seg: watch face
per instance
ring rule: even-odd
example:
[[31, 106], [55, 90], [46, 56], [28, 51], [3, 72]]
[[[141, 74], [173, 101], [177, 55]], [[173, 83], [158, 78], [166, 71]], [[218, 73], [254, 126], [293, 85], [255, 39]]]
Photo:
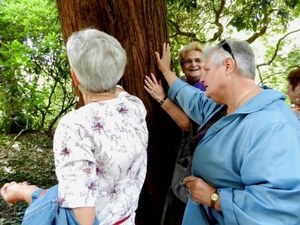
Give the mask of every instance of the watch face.
[[219, 197], [218, 194], [214, 193], [211, 195], [211, 199], [214, 201], [217, 201]]

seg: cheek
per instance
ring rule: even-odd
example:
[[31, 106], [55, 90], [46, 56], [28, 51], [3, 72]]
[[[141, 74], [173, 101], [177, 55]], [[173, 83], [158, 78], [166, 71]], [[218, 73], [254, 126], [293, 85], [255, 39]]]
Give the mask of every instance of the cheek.
[[295, 97], [295, 95], [290, 86], [289, 85], [287, 92], [288, 95], [291, 99], [294, 95]]
[[287, 91], [287, 94], [290, 98], [291, 96], [291, 92], [289, 88]]
[[182, 72], [185, 74], [187, 71], [187, 67], [184, 65], [182, 68]]

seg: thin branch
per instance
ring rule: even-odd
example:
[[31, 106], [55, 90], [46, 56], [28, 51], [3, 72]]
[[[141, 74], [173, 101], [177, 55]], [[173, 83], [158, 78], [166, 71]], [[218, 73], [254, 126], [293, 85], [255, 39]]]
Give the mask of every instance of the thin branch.
[[295, 33], [300, 32], [300, 29], [299, 29], [292, 31], [286, 34], [277, 41], [279, 42], [277, 42], [275, 50], [272, 57], [271, 58], [268, 62], [257, 65], [257, 68], [263, 66], [267, 66], [271, 64], [274, 60], [276, 57], [279, 50], [280, 45], [283, 40], [288, 36]]
[[253, 35], [246, 40], [249, 44], [253, 43], [254, 41], [265, 34], [268, 27], [266, 26], [268, 25], [266, 25], [262, 27], [259, 32], [255, 32]]
[[268, 62], [256, 65], [256, 69], [257, 69], [261, 85], [262, 84], [264, 84], [264, 80], [260, 70], [260, 67], [267, 66], [269, 66], [275, 59], [279, 50], [280, 45], [283, 40], [288, 36], [292, 34], [296, 33], [300, 31], [300, 29], [298, 29], [293, 31], [292, 31], [286, 34], [277, 41], [279, 42], [277, 42], [275, 50], [271, 58]]
[[250, 37], [246, 40], [249, 44], [253, 43], [254, 41], [265, 34], [267, 30], [269, 22], [268, 20], [269, 18], [269, 14], [266, 8], [265, 8], [262, 21], [263, 26], [261, 28], [259, 32], [256, 32]]
[[223, 24], [221, 23], [220, 22], [221, 15], [225, 7], [226, 0], [222, 0], [220, 6], [221, 7], [217, 10], [214, 4], [214, 2], [213, 1], [213, 6], [215, 14], [215, 20], [213, 24], [217, 26], [218, 29], [214, 34], [212, 38], [208, 40], [208, 42], [212, 42], [218, 39], [222, 34], [224, 30]]
[[22, 129], [17, 135], [16, 137], [15, 135], [15, 137], [10, 145], [6, 151], [5, 155], [0, 157], [0, 159], [7, 158], [10, 150], [14, 143], [17, 139], [24, 131], [29, 130], [26, 128], [24, 129]]
[[169, 23], [173, 26], [175, 31], [176, 31], [174, 35], [170, 36], [172, 38], [178, 36], [176, 35], [180, 35], [192, 38], [195, 41], [201, 41], [199, 40], [198, 40], [195, 33], [187, 32], [185, 32], [181, 31], [179, 25], [170, 19], [168, 19], [168, 23]]

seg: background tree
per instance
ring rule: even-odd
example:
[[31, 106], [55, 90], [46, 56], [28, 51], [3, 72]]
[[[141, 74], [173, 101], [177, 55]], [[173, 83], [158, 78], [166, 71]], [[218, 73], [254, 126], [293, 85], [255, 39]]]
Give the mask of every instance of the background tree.
[[[42, 134], [46, 131], [51, 136], [57, 121], [63, 114], [75, 107], [74, 94], [64, 47], [65, 40], [72, 32], [87, 27], [94, 27], [107, 32], [119, 39], [128, 54], [128, 63], [125, 76], [121, 82], [125, 89], [141, 98], [147, 107], [148, 113], [147, 119], [150, 133], [148, 174], [139, 205], [137, 219], [140, 224], [159, 224], [162, 206], [171, 176], [176, 150], [180, 141], [180, 130], [160, 108], [160, 106], [147, 95], [143, 88], [143, 76], [153, 71], [161, 79], [161, 75], [157, 70], [154, 55], [155, 50], [160, 51], [163, 42], [170, 42], [172, 47], [173, 69], [180, 76], [181, 70], [177, 58], [177, 53], [180, 48], [191, 40], [198, 40], [202, 43], [216, 42], [229, 37], [248, 40], [257, 56], [257, 81], [261, 84], [266, 84], [285, 93], [286, 87], [285, 77], [288, 71], [298, 66], [300, 61], [298, 37], [299, 33], [299, 8], [299, 0], [282, 0], [278, 1], [260, 0], [200, 0], [164, 0], [143, 2], [139, 1], [107, 1], [85, 0], [57, 1], [63, 27], [61, 31], [55, 0], [0, 0], [0, 165], [0, 185], [12, 179], [25, 180], [36, 183], [44, 187], [50, 187], [56, 180], [52, 161], [51, 138], [47, 142]], [[17, 224], [21, 220], [24, 207], [16, 205], [8, 206], [0, 200], [0, 224]], [[181, 206], [178, 201], [168, 216], [167, 224], [181, 224]], [[2, 133], [18, 132], [25, 129], [38, 131], [36, 133], [17, 135], [7, 135]], [[76, 107], [83, 105], [81, 98]]]
[[[124, 76], [120, 83], [126, 90], [142, 99], [148, 111], [147, 121], [150, 134], [148, 150], [148, 170], [144, 187], [141, 195], [137, 217], [137, 224], [159, 224], [166, 192], [167, 192], [172, 173], [172, 169], [174, 165], [175, 151], [180, 140], [181, 133], [179, 129], [175, 124], [163, 111], [158, 104], [145, 92], [143, 87], [145, 75], [150, 75], [150, 72], [155, 72], [156, 75], [160, 75], [157, 69], [154, 54], [155, 50], [161, 50], [163, 42], [168, 42], [165, 2], [161, 0], [137, 1], [126, 1], [120, 0], [112, 1], [108, 0], [104, 1], [92, 0], [68, 0], [70, 1], [56, 0], [57, 4], [61, 23], [63, 36], [65, 41], [74, 32], [84, 28], [91, 27], [96, 28], [109, 34], [117, 38], [126, 50], [128, 61]], [[82, 96], [80, 101], [78, 107], [82, 106]], [[180, 219], [176, 219], [179, 223]]]
[[70, 80], [66, 57], [62, 37], [60, 30], [60, 24], [57, 18], [57, 11], [55, 3], [50, 2], [47, 6], [43, 0], [15, 0], [1, 6], [0, 27], [0, 41], [1, 45], [0, 52], [0, 116], [0, 131], [8, 133], [20, 132], [22, 130], [33, 130], [46, 131], [50, 136], [59, 117], [74, 105], [74, 96]]
[[250, 43], [256, 55], [257, 61], [257, 83], [268, 85], [281, 91], [285, 92], [286, 88], [286, 81], [285, 77], [290, 70], [300, 66], [300, 57], [299, 53], [300, 47], [297, 40], [300, 32], [300, 23], [299, 19], [300, 7], [300, 2], [297, 0], [283, 0], [279, 1], [259, 0], [201, 0], [189, 0], [185, 1], [175, 0], [167, 0], [167, 13], [170, 42], [174, 50], [172, 55], [175, 71], [180, 74], [180, 65], [177, 61], [177, 51], [184, 45], [190, 41], [196, 40], [204, 44], [212, 42], [215, 43], [227, 38], [234, 38], [244, 40]]
[[[225, 0], [213, 1], [207, 0], [197, 1], [193, 0], [185, 1], [171, 0], [167, 1], [168, 8], [167, 12], [164, 1], [151, 1], [146, 3], [138, 1], [130, 1], [125, 3], [121, 1], [99, 1], [95, 0], [85, 1], [74, 0], [69, 2], [57, 0], [64, 41], [73, 32], [86, 27], [94, 27], [104, 31], [116, 37], [127, 51], [128, 57], [128, 65], [122, 83], [126, 90], [142, 99], [147, 107], [148, 113], [147, 120], [150, 132], [149, 149], [149, 165], [145, 188], [142, 195], [139, 213], [143, 215], [140, 219], [144, 217], [144, 209], [156, 213], [151, 213], [152, 222], [148, 217], [149, 224], [157, 224], [162, 207], [163, 197], [170, 179], [170, 172], [162, 174], [161, 171], [169, 171], [173, 164], [174, 142], [172, 137], [178, 137], [178, 129], [170, 129], [167, 118], [163, 119], [164, 114], [142, 89], [144, 75], [154, 71], [159, 76], [153, 55], [155, 50], [160, 50], [162, 42], [168, 42], [166, 22], [168, 18], [169, 37], [173, 48], [173, 57], [175, 64], [175, 70], [179, 75], [178, 62], [174, 59], [181, 45], [193, 40], [197, 40], [204, 44], [208, 42], [216, 42], [228, 37], [235, 37], [240, 31], [244, 31], [244, 39], [251, 44], [268, 32], [277, 34], [281, 31], [286, 31], [289, 19], [293, 19], [299, 15], [299, 11], [297, 1], [269, 1], [265, 0], [257, 1], [231, 1]], [[167, 160], [167, 152], [171, 153], [171, 165], [164, 164], [164, 161], [157, 161], [158, 157], [163, 160]], [[261, 84], [272, 84], [273, 80], [258, 77]], [[159, 132], [164, 127], [168, 127], [166, 132], [168, 135]], [[145, 204], [151, 208], [144, 208]], [[164, 15], [168, 12], [168, 17]], [[146, 220], [142, 220], [144, 225]]]

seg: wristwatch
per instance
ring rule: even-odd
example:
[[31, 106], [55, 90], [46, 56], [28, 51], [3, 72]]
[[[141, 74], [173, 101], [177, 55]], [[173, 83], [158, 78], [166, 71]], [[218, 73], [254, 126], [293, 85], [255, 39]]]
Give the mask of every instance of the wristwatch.
[[219, 198], [218, 192], [217, 188], [214, 193], [211, 194], [210, 198], [211, 200], [210, 207], [215, 209], [215, 205]]
[[168, 97], [167, 94], [164, 98], [159, 101], [159, 104], [162, 105]]

